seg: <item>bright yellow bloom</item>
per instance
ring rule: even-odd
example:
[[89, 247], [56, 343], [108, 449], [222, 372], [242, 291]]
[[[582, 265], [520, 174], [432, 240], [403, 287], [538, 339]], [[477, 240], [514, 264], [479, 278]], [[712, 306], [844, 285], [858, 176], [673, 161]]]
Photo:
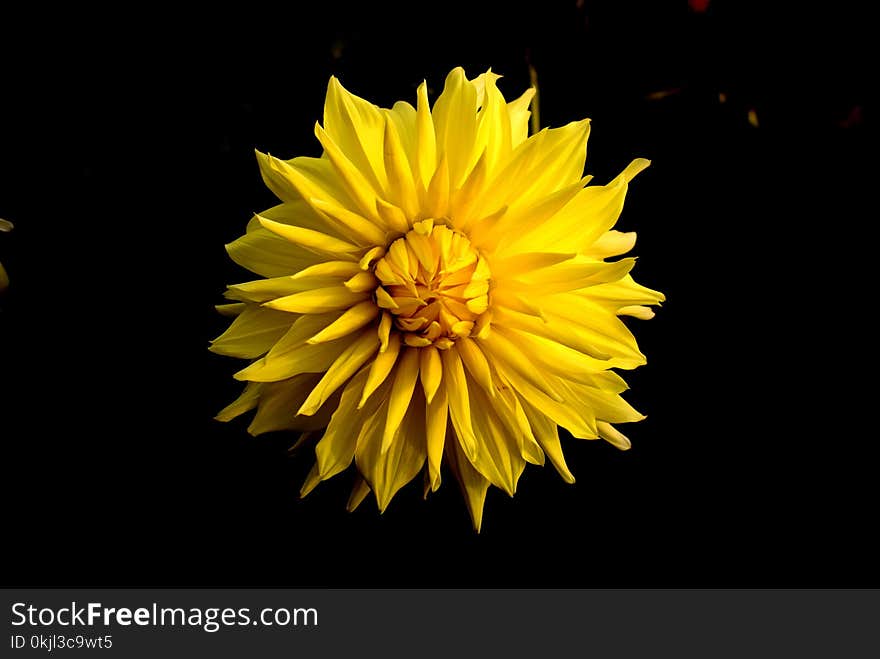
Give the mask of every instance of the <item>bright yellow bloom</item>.
[[400, 101], [391, 109], [380, 108], [346, 91], [334, 77], [329, 83], [322, 124], [314, 127], [324, 155], [283, 160], [256, 152], [264, 181], [283, 203], [253, 217], [245, 235], [226, 247], [233, 261], [265, 278], [229, 287], [222, 311], [236, 317], [230, 328], [211, 345], [215, 352], [253, 361], [234, 376], [248, 383], [242, 395], [216, 417], [226, 421], [256, 407], [251, 434], [283, 429], [324, 432], [315, 449], [317, 459], [301, 494], [355, 464], [359, 477], [348, 505], [351, 510], [372, 490], [382, 511], [400, 488], [424, 470], [426, 492], [439, 488], [443, 463], [461, 484], [475, 529], [480, 529], [485, 496], [491, 484], [512, 495], [526, 462], [543, 466], [546, 455], [566, 482], [575, 482], [561, 451], [558, 426], [583, 439], [603, 438], [623, 450], [631, 444], [612, 424], [644, 418], [618, 395], [628, 387], [611, 368], [632, 369], [646, 362], [620, 315], [649, 319], [664, 295], [635, 283], [629, 274], [636, 259], [605, 260], [630, 251], [637, 236], [614, 231], [629, 181], [650, 163], [638, 158], [607, 186], [587, 185], [591, 177], [583, 176], [589, 120], [527, 136], [531, 90], [506, 103], [491, 71], [469, 81], [460, 67], [448, 75], [444, 90], [431, 109], [424, 82], [418, 89], [416, 107]]

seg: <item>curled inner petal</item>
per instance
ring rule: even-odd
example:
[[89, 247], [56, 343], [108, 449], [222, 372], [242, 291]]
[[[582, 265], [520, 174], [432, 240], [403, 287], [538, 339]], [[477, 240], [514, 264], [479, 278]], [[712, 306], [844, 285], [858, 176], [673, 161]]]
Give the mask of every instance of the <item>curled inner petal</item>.
[[433, 218], [414, 223], [414, 228], [390, 245], [385, 255], [374, 264], [374, 273], [380, 284], [376, 291], [377, 304], [391, 313], [405, 343], [413, 347], [433, 346], [442, 350], [450, 348], [458, 338], [469, 336], [478, 318], [489, 306], [490, 271], [487, 262], [477, 251], [466, 236], [442, 224], [435, 225]]

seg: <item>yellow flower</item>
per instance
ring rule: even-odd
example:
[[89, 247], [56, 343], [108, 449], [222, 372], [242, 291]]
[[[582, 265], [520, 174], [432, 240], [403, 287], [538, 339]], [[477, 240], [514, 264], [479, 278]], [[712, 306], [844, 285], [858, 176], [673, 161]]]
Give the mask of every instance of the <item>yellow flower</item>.
[[650, 163], [638, 158], [607, 186], [587, 185], [591, 177], [583, 176], [589, 120], [527, 136], [531, 90], [506, 103], [491, 71], [471, 80], [457, 67], [431, 109], [425, 82], [418, 89], [416, 107], [402, 101], [385, 110], [347, 92], [334, 77], [329, 82], [322, 124], [314, 127], [324, 155], [283, 160], [256, 152], [264, 182], [283, 203], [253, 217], [244, 236], [226, 246], [233, 261], [265, 278], [229, 287], [221, 311], [236, 316], [229, 329], [211, 344], [216, 353], [254, 360], [234, 377], [247, 382], [243, 394], [216, 417], [224, 422], [256, 407], [251, 434], [284, 429], [324, 432], [315, 449], [317, 459], [301, 494], [355, 464], [359, 476], [348, 505], [351, 510], [372, 490], [382, 511], [401, 487], [424, 471], [426, 492], [439, 488], [443, 463], [460, 483], [475, 528], [479, 531], [487, 488], [492, 484], [512, 496], [526, 462], [543, 466], [546, 455], [565, 481], [574, 482], [561, 451], [558, 426], [583, 439], [603, 438], [623, 450], [631, 444], [612, 424], [644, 419], [619, 394], [628, 387], [611, 368], [632, 369], [646, 362], [620, 315], [649, 319], [664, 295], [635, 283], [629, 274], [636, 259], [605, 260], [631, 250], [636, 234], [614, 231], [630, 180]]

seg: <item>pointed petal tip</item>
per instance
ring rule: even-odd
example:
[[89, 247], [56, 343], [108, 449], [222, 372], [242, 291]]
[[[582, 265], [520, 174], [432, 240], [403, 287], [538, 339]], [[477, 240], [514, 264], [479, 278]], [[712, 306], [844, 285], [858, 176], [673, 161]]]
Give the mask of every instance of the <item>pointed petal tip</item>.
[[627, 167], [624, 171], [624, 179], [628, 182], [634, 178], [638, 174], [646, 169], [651, 165], [651, 160], [644, 158], [635, 158]]
[[377, 493], [377, 505], [380, 515], [383, 515], [387, 508], [390, 503], [390, 498], [379, 498]]
[[318, 402], [312, 402], [306, 401], [299, 409], [296, 414], [296, 416], [312, 416], [318, 411], [319, 407]]
[[309, 494], [322, 480], [316, 463], [310, 471], [305, 480], [300, 490], [300, 498], [303, 498]]

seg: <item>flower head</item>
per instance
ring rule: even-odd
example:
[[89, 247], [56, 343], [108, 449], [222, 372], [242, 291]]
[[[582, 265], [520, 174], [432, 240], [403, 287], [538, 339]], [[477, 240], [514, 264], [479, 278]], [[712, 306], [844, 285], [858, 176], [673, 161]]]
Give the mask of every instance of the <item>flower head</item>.
[[355, 464], [358, 478], [348, 506], [353, 510], [372, 490], [382, 511], [400, 488], [424, 471], [425, 492], [439, 488], [444, 463], [461, 485], [474, 525], [479, 531], [486, 492], [491, 484], [512, 495], [526, 463], [543, 465], [546, 456], [567, 482], [575, 481], [564, 460], [557, 427], [583, 439], [602, 438], [623, 449], [630, 443], [613, 425], [644, 418], [619, 396], [628, 387], [612, 369], [632, 369], [646, 362], [620, 315], [649, 318], [664, 295], [637, 284], [630, 276], [634, 258], [608, 259], [630, 251], [636, 234], [614, 231], [630, 180], [650, 163], [638, 158], [608, 185], [589, 185], [583, 174], [590, 123], [585, 120], [528, 136], [530, 91], [506, 103], [491, 71], [469, 81], [460, 67], [448, 75], [443, 92], [430, 108], [425, 83], [418, 88], [416, 108], [404, 101], [384, 110], [348, 92], [331, 77], [321, 124], [314, 127], [324, 155], [283, 160], [256, 152], [264, 181], [283, 203], [253, 217], [245, 235], [227, 246], [231, 259], [264, 278], [228, 287], [222, 312], [236, 317], [227, 331], [212, 343], [213, 351], [253, 361], [234, 377], [247, 382], [243, 394], [217, 416], [226, 421], [256, 407], [249, 430], [253, 435], [274, 430], [324, 431], [315, 449], [317, 459], [301, 493]]

